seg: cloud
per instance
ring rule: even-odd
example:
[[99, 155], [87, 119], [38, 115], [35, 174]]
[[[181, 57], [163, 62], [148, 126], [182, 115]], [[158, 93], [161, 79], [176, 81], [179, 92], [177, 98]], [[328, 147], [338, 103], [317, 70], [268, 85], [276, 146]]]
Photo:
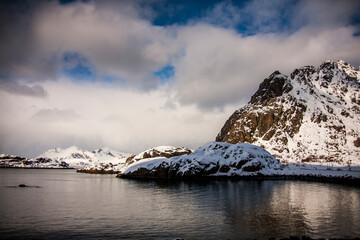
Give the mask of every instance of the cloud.
[[38, 81], [42, 80], [55, 79], [62, 67], [68, 65], [63, 59], [64, 54], [75, 52], [82, 56], [86, 56], [95, 66], [99, 78], [105, 75], [113, 75], [125, 79], [129, 86], [146, 89], [156, 87], [160, 80], [152, 74], [167, 64], [170, 55], [177, 51], [171, 44], [171, 36], [170, 31], [166, 31], [161, 27], [152, 26], [148, 21], [142, 18], [136, 1], [106, 1], [85, 3], [79, 2], [64, 5], [60, 5], [55, 1], [42, 1], [37, 4], [31, 4], [25, 12], [15, 15], [5, 6], [0, 26], [3, 37], [0, 46], [1, 55], [0, 60], [0, 74], [6, 75], [12, 78], [18, 78], [30, 79]]
[[37, 84], [29, 85], [19, 84], [15, 82], [3, 80], [0, 80], [0, 90], [13, 94], [20, 95], [28, 96], [32, 97], [45, 98], [48, 96], [48, 92], [41, 85]]
[[183, 47], [183, 54], [174, 60], [175, 74], [174, 78], [178, 88], [177, 96], [181, 104], [196, 104], [200, 109], [207, 110], [224, 107], [229, 104], [247, 101], [257, 88], [260, 82], [277, 69], [286, 74], [290, 73], [293, 69], [306, 65], [313, 65], [317, 66], [327, 59], [335, 60], [342, 59], [356, 66], [360, 66], [360, 58], [354, 49], [360, 49], [359, 37], [355, 36], [359, 25], [354, 24], [353, 20], [360, 7], [360, 3], [355, 1], [349, 1], [342, 5], [343, 1], [300, 1], [295, 3], [291, 1], [267, 1], [257, 0], [248, 2], [241, 8], [227, 1], [219, 3], [201, 21], [190, 26], [181, 28], [178, 32], [178, 39]]
[[231, 30], [226, 30], [203, 24], [199, 24], [185, 29], [179, 34], [185, 46], [184, 55], [173, 63], [176, 70], [174, 78], [178, 84], [178, 98], [182, 104], [195, 104], [202, 108], [222, 107], [240, 100], [241, 98], [248, 99], [257, 88], [260, 82], [274, 71], [279, 70], [286, 74], [290, 73], [293, 69], [305, 65], [318, 65], [327, 59], [344, 59], [357, 67], [360, 62], [359, 56], [353, 51], [360, 48], [360, 42], [358, 38], [353, 36], [355, 30], [352, 26], [342, 27], [315, 32], [310, 27], [289, 35], [266, 34], [244, 37]]
[[56, 108], [52, 108], [54, 109], [42, 109], [34, 114], [31, 118], [31, 120], [35, 121], [39, 121], [45, 123], [64, 122], [74, 121], [75, 120], [80, 118], [73, 110], [69, 109], [60, 110]]
[[294, 17], [293, 21], [304, 22], [308, 26], [315, 28], [317, 30], [321, 30], [327, 28], [331, 28], [342, 27], [351, 25], [359, 27], [359, 20], [360, 2], [355, 0], [342, 1], [332, 0], [328, 1], [324, 0], [314, 1], [308, 0], [303, 1], [299, 1], [296, 14]]
[[212, 9], [193, 9], [190, 19], [181, 19], [173, 5], [171, 24], [160, 25], [156, 10], [151, 3], [140, 1], [92, 1], [85, 3], [79, 1], [63, 5], [55, 1], [31, 1], [24, 4], [2, 5], [0, 16], [0, 75], [0, 112], [6, 112], [0, 121], [0, 151], [33, 156], [53, 147], [65, 147], [75, 144], [88, 149], [94, 149], [106, 145], [122, 151], [137, 152], [156, 145], [179, 145], [195, 148], [214, 139], [223, 124], [233, 111], [249, 100], [261, 81], [277, 69], [286, 74], [303, 65], [318, 65], [327, 59], [343, 59], [356, 67], [360, 65], [360, 57], [357, 50], [360, 49], [359, 33], [359, 1], [267, 1], [263, 0], [218, 2]]
[[[1, 31], [5, 37], [0, 40], [0, 74], [12, 79], [22, 79], [22, 81], [38, 81], [56, 79], [60, 76], [72, 77], [75, 81], [82, 79], [93, 81], [106, 81], [110, 79], [114, 85], [129, 89], [156, 90], [168, 80], [166, 74], [170, 74], [175, 88], [179, 87], [177, 96], [181, 104], [194, 104], [203, 109], [221, 108], [231, 103], [240, 102], [239, 98], [246, 99], [262, 80], [277, 68], [289, 71], [300, 65], [317, 64], [328, 58], [341, 58], [353, 64], [358, 64], [359, 57], [350, 48], [357, 49], [359, 40], [353, 35], [359, 29], [352, 23], [360, 6], [359, 1], [276, 1], [254, 0], [245, 2], [220, 1], [210, 9], [197, 15], [192, 14], [193, 19], [181, 19], [178, 15], [173, 18], [188, 25], [178, 25], [156, 26], [152, 24], [157, 14], [151, 3], [140, 1], [104, 1], [78, 2], [62, 5], [55, 1], [42, 1], [31, 3], [16, 15], [6, 4], [1, 17]], [[336, 42], [341, 31], [341, 45]], [[159, 2], [154, 2], [154, 6], [159, 6]], [[17, 12], [21, 8], [15, 4]], [[202, 4], [194, 4], [195, 8]], [[176, 10], [176, 4], [171, 7]]]
[[161, 109], [166, 110], [175, 110], [177, 109], [177, 105], [175, 104], [173, 100], [167, 99], [167, 100], [163, 106], [162, 105]]
[[[195, 106], [182, 106], [175, 101], [168, 103], [169, 89], [164, 88], [144, 94], [137, 91], [129, 91], [125, 89], [114, 88], [101, 84], [86, 83], [78, 84], [72, 81], [62, 79], [62, 80], [44, 83], [49, 93], [49, 98], [45, 101], [36, 100], [30, 101], [21, 96], [10, 95], [0, 92], [0, 97], [5, 104], [0, 104], [0, 112], [8, 113], [0, 118], [0, 137], [4, 140], [0, 142], [0, 152], [15, 153], [33, 157], [50, 148], [57, 147], [66, 147], [74, 144], [86, 149], [95, 149], [101, 146], [107, 146], [122, 151], [135, 153], [157, 145], [167, 145], [184, 146], [192, 148], [196, 148], [204, 143], [214, 139], [222, 124], [233, 111], [235, 106], [228, 107], [222, 112], [216, 111], [206, 114], [201, 114]], [[177, 107], [170, 110], [162, 106], [175, 104]], [[26, 111], [19, 111], [19, 109], [26, 109]]]

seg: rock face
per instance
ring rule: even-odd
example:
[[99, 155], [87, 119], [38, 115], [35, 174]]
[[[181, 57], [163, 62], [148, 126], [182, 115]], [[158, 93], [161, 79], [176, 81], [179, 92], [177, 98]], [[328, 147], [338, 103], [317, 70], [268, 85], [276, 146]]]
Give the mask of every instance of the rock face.
[[199, 148], [195, 151], [189, 154], [167, 158], [162, 157], [145, 159], [140, 160], [131, 164], [118, 175], [119, 177], [164, 178], [185, 178], [211, 176], [248, 176], [271, 175], [281, 168], [280, 162], [264, 149], [256, 146], [244, 143], [232, 144], [216, 142], [211, 142]]
[[306, 66], [295, 70], [288, 76], [276, 71], [261, 83], [258, 90], [252, 97], [249, 103], [232, 114], [216, 137], [216, 141], [231, 143], [248, 142], [264, 148], [283, 162], [308, 162], [327, 163], [343, 165], [360, 165], [360, 70], [353, 67], [343, 61], [334, 62], [326, 60], [317, 70], [312, 66]]

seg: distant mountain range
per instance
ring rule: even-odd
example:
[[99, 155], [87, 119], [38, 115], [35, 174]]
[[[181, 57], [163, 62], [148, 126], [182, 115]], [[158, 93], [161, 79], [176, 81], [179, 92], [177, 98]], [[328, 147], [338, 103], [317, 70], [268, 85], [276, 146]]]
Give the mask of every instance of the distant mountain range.
[[251, 98], [249, 103], [232, 114], [216, 137], [216, 141], [231, 143], [247, 142], [264, 148], [284, 163], [318, 163], [335, 165], [360, 165], [360, 70], [342, 61], [324, 61], [317, 70], [314, 66], [307, 66], [296, 69], [288, 76], [276, 71], [261, 83], [258, 90]]
[[81, 149], [75, 146], [70, 147], [65, 149], [57, 148], [51, 149], [43, 153], [37, 157], [33, 159], [27, 159], [27, 158], [10, 155], [0, 154], [0, 166], [5, 167], [37, 168], [69, 168], [80, 169], [88, 167], [94, 167], [101, 166], [104, 168], [109, 168], [111, 165], [111, 169], [116, 168], [121, 168], [127, 159], [132, 154], [126, 153], [118, 152], [106, 147], [98, 149], [93, 151], [89, 151]]
[[167, 158], [191, 153], [193, 150], [184, 147], [160, 146], [148, 149], [136, 155], [116, 151], [106, 147], [100, 148], [93, 151], [89, 151], [81, 149], [75, 146], [64, 149], [58, 148], [51, 149], [45, 152], [33, 159], [29, 159], [24, 157], [12, 155], [0, 154], [0, 167], [29, 168], [71, 168], [76, 169], [80, 172], [93, 173], [117, 173], [123, 168], [133, 163], [147, 158], [160, 157], [165, 157]]

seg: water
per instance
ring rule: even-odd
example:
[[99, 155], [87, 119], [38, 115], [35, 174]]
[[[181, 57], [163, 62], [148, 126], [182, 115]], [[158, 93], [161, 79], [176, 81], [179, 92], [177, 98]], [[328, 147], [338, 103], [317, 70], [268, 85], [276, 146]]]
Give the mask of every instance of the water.
[[[330, 237], [354, 238], [360, 236], [360, 188], [334, 184], [303, 182], [299, 181], [224, 181], [192, 182], [143, 181], [118, 179], [113, 175], [93, 175], [77, 173], [72, 170], [5, 169], [0, 169], [0, 239], [173, 239], [177, 238], [190, 239], [241, 239], [252, 238], [263, 239], [305, 235], [313, 238]], [[25, 184], [32, 187], [20, 188], [18, 184]]]

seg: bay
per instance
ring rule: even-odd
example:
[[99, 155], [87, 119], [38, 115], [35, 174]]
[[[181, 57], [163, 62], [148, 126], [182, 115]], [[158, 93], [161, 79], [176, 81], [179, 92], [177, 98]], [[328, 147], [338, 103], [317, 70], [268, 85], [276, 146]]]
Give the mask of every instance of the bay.
[[[360, 191], [359, 187], [335, 184], [289, 180], [241, 181], [206, 181], [200, 182], [139, 180], [119, 179], [112, 175], [94, 175], [78, 173], [73, 170], [27, 169], [0, 169], [0, 239], [174, 239], [178, 238], [189, 239], [257, 239], [280, 238], [292, 236], [308, 236], [312, 238], [354, 238], [360, 236]], [[18, 187], [23, 183], [27, 187]]]

